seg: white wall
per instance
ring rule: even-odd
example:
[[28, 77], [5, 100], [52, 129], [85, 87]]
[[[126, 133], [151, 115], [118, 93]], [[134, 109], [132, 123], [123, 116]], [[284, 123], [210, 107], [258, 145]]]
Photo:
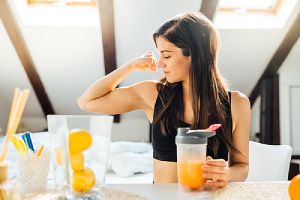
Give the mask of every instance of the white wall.
[[[5, 132], [12, 99], [15, 87], [25, 88], [29, 88], [31, 92], [25, 111], [26, 115], [33, 117], [39, 117], [43, 116], [42, 111], [28, 79], [19, 59], [11, 42], [0, 20], [0, 36], [1, 34], [0, 41], [0, 126], [3, 130]], [[44, 120], [44, 126], [45, 124], [45, 118]]]
[[300, 117], [299, 113], [300, 113], [300, 80], [300, 40], [298, 40], [285, 61], [279, 71], [280, 91], [280, 120], [281, 144], [288, 144], [293, 146], [293, 154], [300, 154], [300, 130], [299, 132]]
[[[12, 5], [32, 57], [56, 114], [90, 114], [81, 111], [76, 104], [76, 99], [95, 81], [104, 76], [103, 51], [97, 9], [86, 11], [73, 11], [68, 9], [56, 8], [38, 10], [26, 8], [25, 3]], [[190, 10], [196, 11], [200, 9], [201, 0], [192, 0], [188, 3], [180, 0], [165, 1], [129, 0], [125, 1], [117, 0], [115, 4], [115, 22], [117, 63], [119, 67], [133, 58], [150, 50], [156, 51], [152, 40], [152, 33], [167, 19], [179, 13]], [[5, 37], [0, 37], [0, 65], [1, 77], [5, 76], [0, 82], [0, 91], [7, 92], [0, 96], [0, 103], [3, 108], [7, 108], [11, 100], [14, 87], [30, 88], [32, 91], [21, 122], [21, 130], [40, 131], [46, 127], [46, 122], [40, 106], [32, 89], [12, 44], [6, 34], [4, 27], [0, 23], [0, 31]], [[139, 110], [121, 115], [121, 123], [114, 124], [112, 130], [112, 140], [120, 140], [147, 141], [149, 137], [149, 123], [144, 113]], [[149, 73], [137, 72], [132, 74], [120, 84], [123, 86], [147, 79], [159, 79], [162, 73]], [[3, 109], [0, 126], [5, 127], [8, 116], [8, 111]], [[10, 77], [18, 77], [17, 80]], [[8, 70], [13, 67], [13, 71]]]
[[[29, 49], [40, 76], [54, 109], [57, 114], [88, 114], [79, 110], [75, 100], [92, 82], [104, 76], [102, 43], [97, 11], [85, 10], [76, 15], [70, 10], [65, 12], [60, 8], [50, 15], [57, 8], [53, 8], [46, 19], [47, 13], [45, 9], [34, 14], [33, 10], [29, 10], [23, 15], [17, 12], [15, 13], [19, 22]], [[282, 29], [220, 29], [222, 44], [219, 63], [221, 71], [231, 84], [231, 87], [248, 95], [283, 38], [300, 7], [300, 3], [298, 3], [288, 21]], [[152, 39], [152, 33], [166, 20], [176, 14], [186, 11], [198, 11], [202, 2], [198, 0], [183, 1], [179, 0], [125, 0], [115, 0], [115, 23], [117, 63], [118, 67], [135, 57], [140, 55], [149, 50], [156, 52]], [[46, 122], [39, 104], [12, 44], [0, 21], [0, 127], [5, 127], [8, 116], [9, 109], [14, 87], [30, 88], [32, 92], [28, 101], [21, 124], [24, 130], [38, 131], [46, 127]], [[137, 111], [121, 115], [121, 123], [113, 126], [113, 140], [123, 139], [138, 140], [147, 140], [149, 127], [148, 121], [143, 112]], [[159, 79], [161, 73], [152, 73], [136, 72], [127, 77], [120, 85], [127, 85], [147, 79]], [[19, 2], [22, 0], [14, 0]]]

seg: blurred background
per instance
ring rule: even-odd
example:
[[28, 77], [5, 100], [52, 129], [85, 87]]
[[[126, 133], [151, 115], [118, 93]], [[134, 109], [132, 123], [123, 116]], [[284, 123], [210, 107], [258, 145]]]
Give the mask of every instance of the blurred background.
[[[10, 107], [15, 87], [29, 88], [31, 92], [18, 132], [28, 131], [36, 132], [47, 130], [46, 114], [89, 114], [80, 110], [76, 102], [77, 98], [95, 81], [134, 58], [148, 51], [154, 51], [158, 57], [151, 35], [164, 21], [177, 14], [188, 11], [200, 11], [213, 21], [220, 33], [221, 39], [221, 46], [219, 54], [219, 67], [223, 75], [229, 81], [231, 90], [238, 90], [248, 96], [251, 102], [252, 110], [252, 119], [249, 139], [268, 144], [287, 144], [293, 147], [293, 162], [297, 163], [300, 158], [300, 132], [297, 126], [300, 120], [300, 0], [150, 0], [4, 0], [0, 5], [0, 135], [5, 133]], [[139, 110], [116, 116], [112, 132], [112, 140], [141, 141], [150, 142], [150, 125], [144, 113]], [[162, 75], [161, 70], [155, 73], [143, 72], [135, 72], [123, 81], [120, 86], [124, 86], [148, 79], [160, 79]], [[299, 165], [295, 169], [299, 171]]]

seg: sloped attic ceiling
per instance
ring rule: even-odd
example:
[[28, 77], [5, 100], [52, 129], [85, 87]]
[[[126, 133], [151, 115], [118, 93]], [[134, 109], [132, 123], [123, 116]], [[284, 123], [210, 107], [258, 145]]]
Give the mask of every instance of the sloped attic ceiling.
[[[68, 15], [68, 19], [60, 20], [55, 17], [43, 21], [42, 19], [31, 22], [19, 13], [17, 6], [13, 4], [14, 10], [17, 17], [28, 47], [56, 114], [86, 114], [78, 109], [76, 102], [77, 97], [93, 82], [104, 75], [102, 42], [97, 9], [82, 12], [86, 19], [79, 20]], [[282, 29], [219, 29], [222, 42], [219, 61], [220, 69], [224, 76], [230, 83], [231, 88], [249, 94], [276, 50], [299, 10], [300, 3], [299, 1]], [[183, 1], [179, 0], [152, 1], [140, 0], [115, 0], [115, 33], [117, 62], [119, 66], [149, 50], [156, 51], [152, 39], [152, 34], [160, 24], [173, 15], [186, 11], [198, 11], [202, 2], [198, 0]], [[5, 128], [9, 111], [10, 102], [13, 95], [13, 88], [18, 87], [32, 89], [21, 64], [2, 24], [0, 24], [0, 103], [1, 114], [0, 127]], [[34, 92], [32, 92], [25, 110], [23, 118], [23, 125], [29, 127], [33, 130], [43, 130], [46, 126], [46, 122]], [[121, 85], [126, 85], [147, 79], [159, 79], [161, 72], [153, 73], [136, 72], [128, 77]], [[129, 117], [146, 119], [143, 114], [136, 112]], [[34, 128], [29, 126], [35, 124]]]

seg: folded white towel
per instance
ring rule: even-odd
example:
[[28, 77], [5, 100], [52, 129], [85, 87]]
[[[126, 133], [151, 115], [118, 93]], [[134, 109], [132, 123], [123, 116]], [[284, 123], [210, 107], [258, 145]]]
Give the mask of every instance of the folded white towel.
[[146, 152], [152, 149], [152, 148], [151, 144], [142, 142], [131, 142], [122, 141], [118, 142], [112, 142], [110, 148], [110, 153], [113, 154], [117, 153], [128, 152], [141, 153]]
[[152, 150], [151, 150], [145, 153], [124, 152], [120, 153], [112, 154], [110, 159], [111, 163], [111, 168], [113, 172], [120, 176], [126, 177], [131, 176], [137, 173], [148, 173], [153, 171], [153, 170]]

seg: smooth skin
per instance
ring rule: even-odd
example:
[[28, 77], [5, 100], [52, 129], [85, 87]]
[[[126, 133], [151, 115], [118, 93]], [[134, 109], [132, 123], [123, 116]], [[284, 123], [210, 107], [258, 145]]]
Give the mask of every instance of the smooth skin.
[[[143, 110], [151, 123], [153, 119], [154, 107], [158, 94], [156, 87], [158, 82], [151, 80], [140, 82], [127, 87], [116, 88], [118, 84], [134, 71], [156, 71], [158, 66], [161, 67], [168, 82], [172, 83], [182, 81], [185, 106], [184, 119], [185, 122], [191, 124], [194, 118], [192, 110], [191, 99], [189, 92], [189, 70], [191, 62], [191, 56], [187, 57], [183, 55], [181, 49], [159, 36], [156, 41], [157, 47], [160, 54], [159, 61], [155, 58], [152, 51], [134, 59], [97, 81], [91, 86], [87, 90], [82, 96], [78, 98], [78, 104], [82, 110], [96, 113], [112, 115], [139, 109]], [[248, 173], [248, 144], [249, 138], [250, 116], [251, 112], [248, 98], [239, 92], [233, 90], [231, 104], [233, 127], [233, 141], [236, 146], [243, 154], [230, 152], [228, 163], [222, 159], [213, 159], [207, 156], [206, 164], [202, 166], [204, 172], [203, 176], [208, 180], [206, 184], [211, 187], [224, 187], [229, 181], [244, 181]], [[161, 161], [154, 159], [154, 183], [168, 183], [177, 182], [177, 167], [176, 162]]]

